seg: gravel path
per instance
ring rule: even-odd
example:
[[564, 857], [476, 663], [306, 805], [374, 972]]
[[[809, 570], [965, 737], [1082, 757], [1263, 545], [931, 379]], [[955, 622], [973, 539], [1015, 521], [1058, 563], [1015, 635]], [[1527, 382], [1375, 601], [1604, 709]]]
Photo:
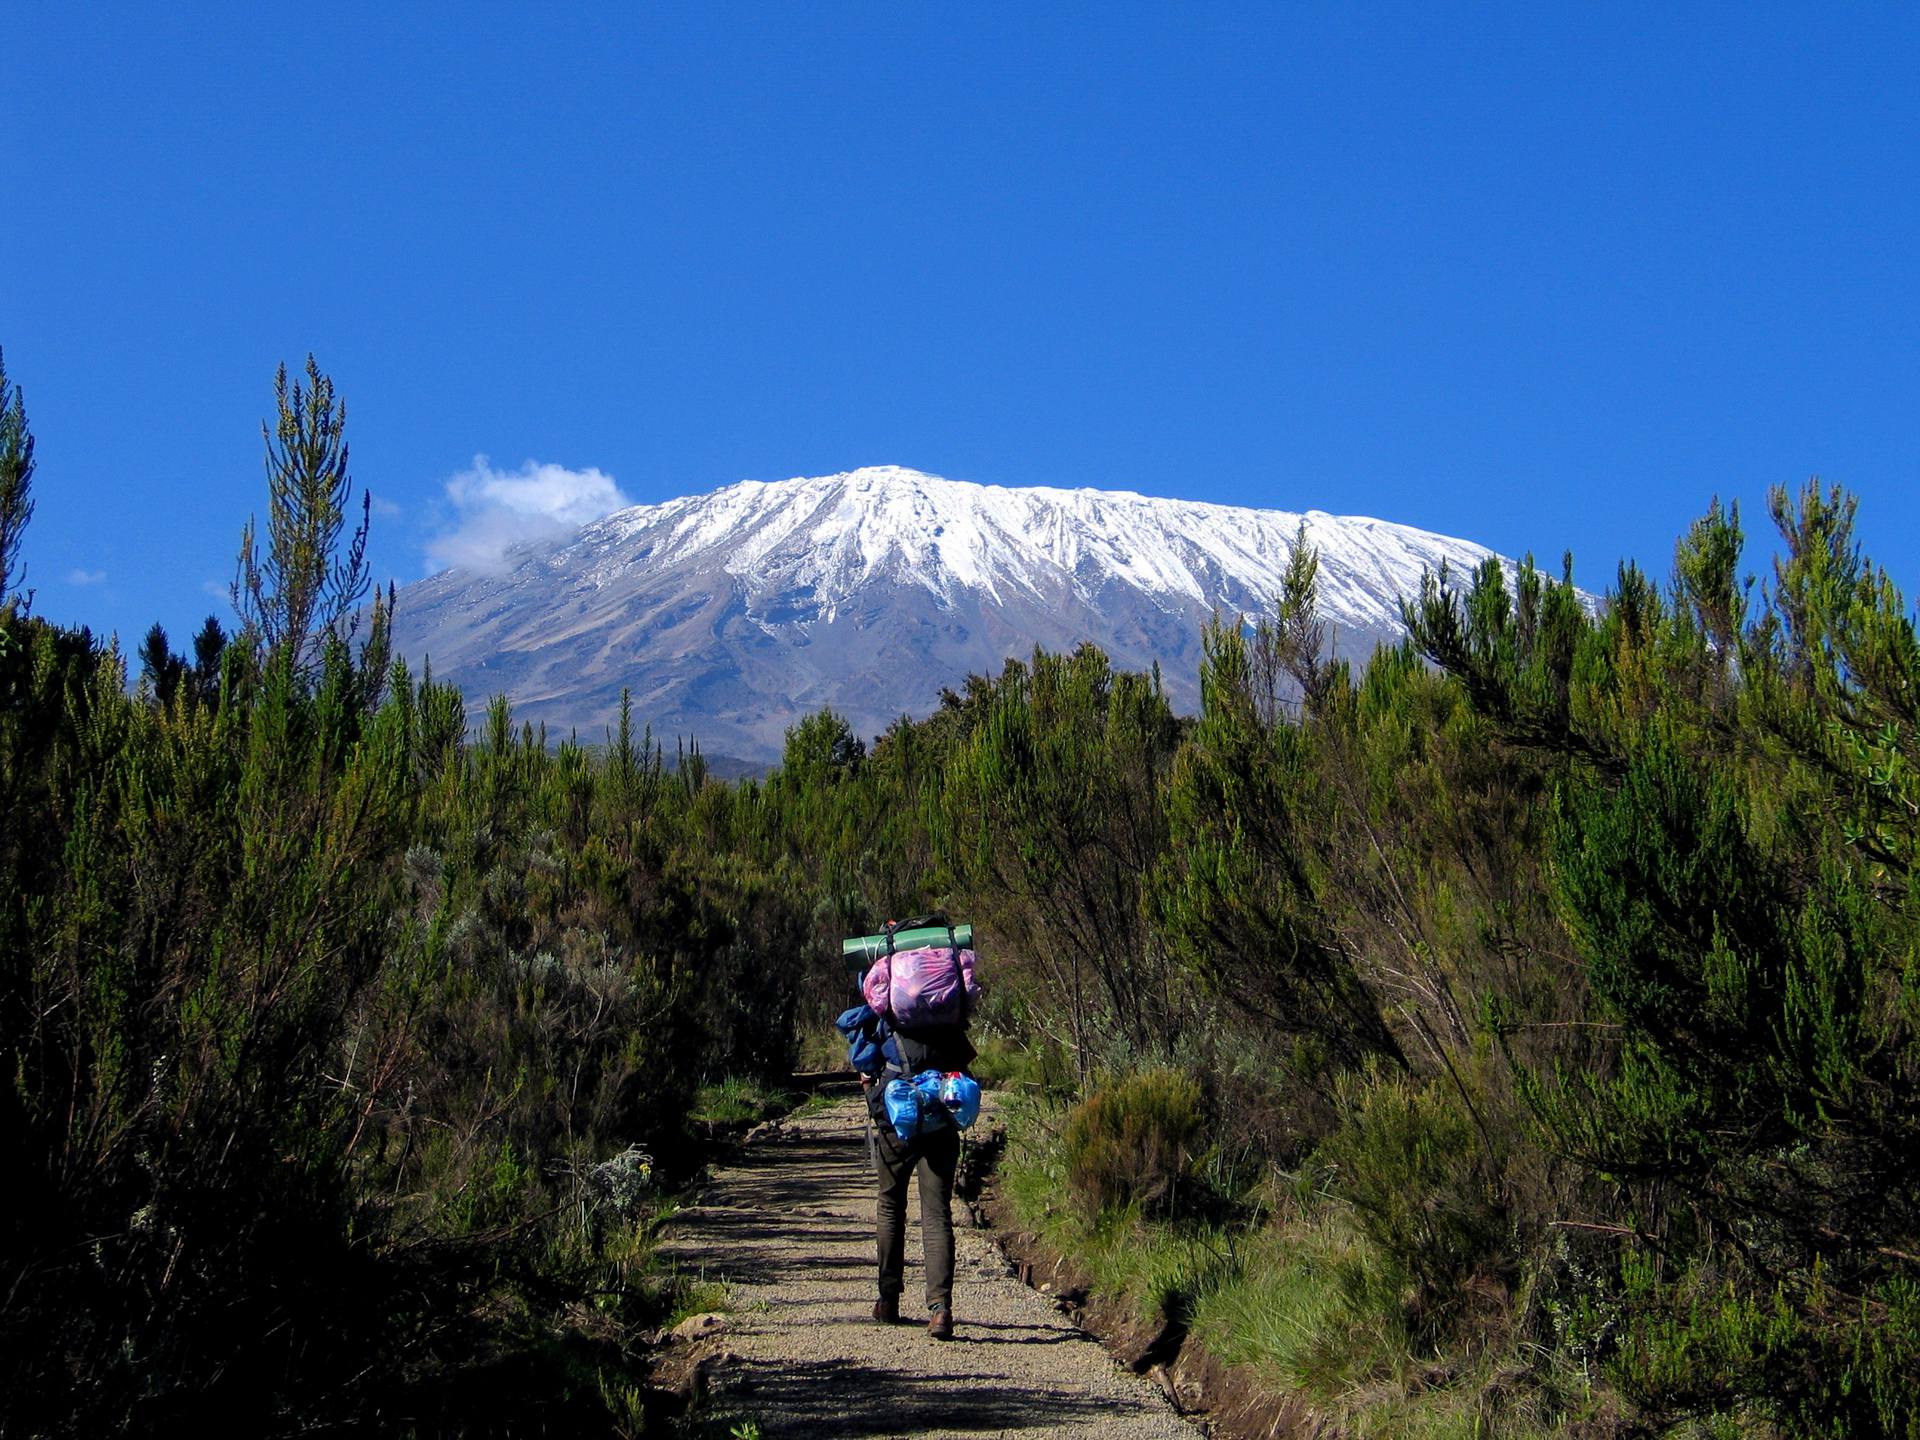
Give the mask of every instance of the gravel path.
[[[1114, 1365], [1097, 1343], [1068, 1323], [1048, 1301], [1020, 1283], [986, 1233], [966, 1226], [965, 1207], [956, 1202], [955, 1341], [935, 1342], [920, 1324], [882, 1327], [869, 1318], [875, 1294], [872, 1178], [866, 1164], [861, 1102], [852, 1098], [793, 1117], [716, 1173], [701, 1202], [678, 1215], [666, 1250], [684, 1268], [727, 1281], [736, 1303], [709, 1373], [713, 1408], [721, 1417], [755, 1420], [768, 1440], [835, 1437], [1098, 1437], [1102, 1440], [1190, 1440], [1202, 1433], [1177, 1417], [1157, 1388]], [[902, 1315], [922, 1311], [917, 1188], [908, 1219], [908, 1274]]]

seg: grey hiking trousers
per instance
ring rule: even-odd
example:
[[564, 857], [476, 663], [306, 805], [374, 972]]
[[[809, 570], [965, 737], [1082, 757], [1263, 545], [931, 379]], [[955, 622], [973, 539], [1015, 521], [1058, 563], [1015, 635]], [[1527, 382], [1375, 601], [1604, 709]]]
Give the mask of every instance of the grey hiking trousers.
[[909, 1175], [918, 1172], [927, 1306], [930, 1312], [950, 1308], [954, 1262], [954, 1240], [950, 1208], [960, 1149], [960, 1133], [952, 1127], [940, 1127], [902, 1143], [888, 1124], [879, 1122], [876, 1150], [877, 1194], [876, 1215], [879, 1292], [882, 1297], [899, 1297], [904, 1289], [904, 1239]]

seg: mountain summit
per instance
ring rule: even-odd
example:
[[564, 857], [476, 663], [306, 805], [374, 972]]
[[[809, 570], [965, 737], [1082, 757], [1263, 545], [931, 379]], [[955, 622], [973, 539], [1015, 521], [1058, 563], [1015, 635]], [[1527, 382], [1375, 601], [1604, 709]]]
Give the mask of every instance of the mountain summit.
[[518, 716], [597, 740], [616, 714], [623, 685], [657, 735], [695, 735], [706, 750], [763, 762], [777, 757], [785, 729], [806, 713], [830, 704], [868, 737], [902, 714], [925, 715], [970, 672], [997, 672], [1006, 657], [1097, 642], [1122, 669], [1160, 664], [1176, 708], [1196, 708], [1201, 626], [1210, 613], [1269, 614], [1299, 525], [1319, 552], [1322, 608], [1341, 654], [1361, 654], [1401, 633], [1396, 603], [1442, 562], [1466, 571], [1491, 554], [1481, 546], [1374, 519], [1232, 507], [1119, 492], [985, 486], [888, 466], [775, 482], [746, 481], [702, 495], [620, 510], [559, 541], [510, 551], [502, 574], [451, 569], [402, 590], [395, 629], [399, 652], [459, 685], [473, 703], [504, 691]]

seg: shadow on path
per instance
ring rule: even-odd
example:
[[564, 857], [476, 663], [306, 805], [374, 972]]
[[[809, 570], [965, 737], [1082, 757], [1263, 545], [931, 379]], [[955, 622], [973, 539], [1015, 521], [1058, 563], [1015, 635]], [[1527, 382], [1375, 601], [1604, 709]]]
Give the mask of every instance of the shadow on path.
[[1019, 1383], [1011, 1375], [983, 1372], [965, 1378], [911, 1374], [896, 1369], [842, 1364], [832, 1361], [789, 1361], [778, 1365], [748, 1361], [735, 1372], [734, 1385], [753, 1408], [773, 1417], [764, 1430], [769, 1437], [848, 1435], [900, 1435], [920, 1431], [949, 1431], [957, 1426], [980, 1431], [1046, 1431], [1114, 1414], [1112, 1400]]

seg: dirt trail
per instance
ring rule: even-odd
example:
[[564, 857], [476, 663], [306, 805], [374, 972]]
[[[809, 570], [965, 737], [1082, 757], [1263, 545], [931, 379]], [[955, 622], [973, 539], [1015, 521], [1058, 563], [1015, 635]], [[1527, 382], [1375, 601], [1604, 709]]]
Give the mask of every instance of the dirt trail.
[[[866, 1162], [861, 1103], [849, 1099], [792, 1118], [719, 1171], [698, 1204], [677, 1216], [667, 1250], [681, 1266], [728, 1282], [738, 1307], [714, 1345], [720, 1353], [710, 1370], [710, 1393], [717, 1415], [756, 1421], [767, 1440], [879, 1437], [1099, 1436], [1101, 1440], [1190, 1440], [1202, 1433], [1179, 1418], [1156, 1388], [1116, 1366], [1093, 1340], [1067, 1322], [1047, 1300], [1020, 1283], [986, 1233], [966, 1226], [965, 1207], [956, 1202], [955, 1341], [931, 1340], [922, 1323], [884, 1327], [869, 1318], [875, 1295], [872, 1180]], [[917, 1187], [913, 1187], [904, 1314], [922, 1315]]]

